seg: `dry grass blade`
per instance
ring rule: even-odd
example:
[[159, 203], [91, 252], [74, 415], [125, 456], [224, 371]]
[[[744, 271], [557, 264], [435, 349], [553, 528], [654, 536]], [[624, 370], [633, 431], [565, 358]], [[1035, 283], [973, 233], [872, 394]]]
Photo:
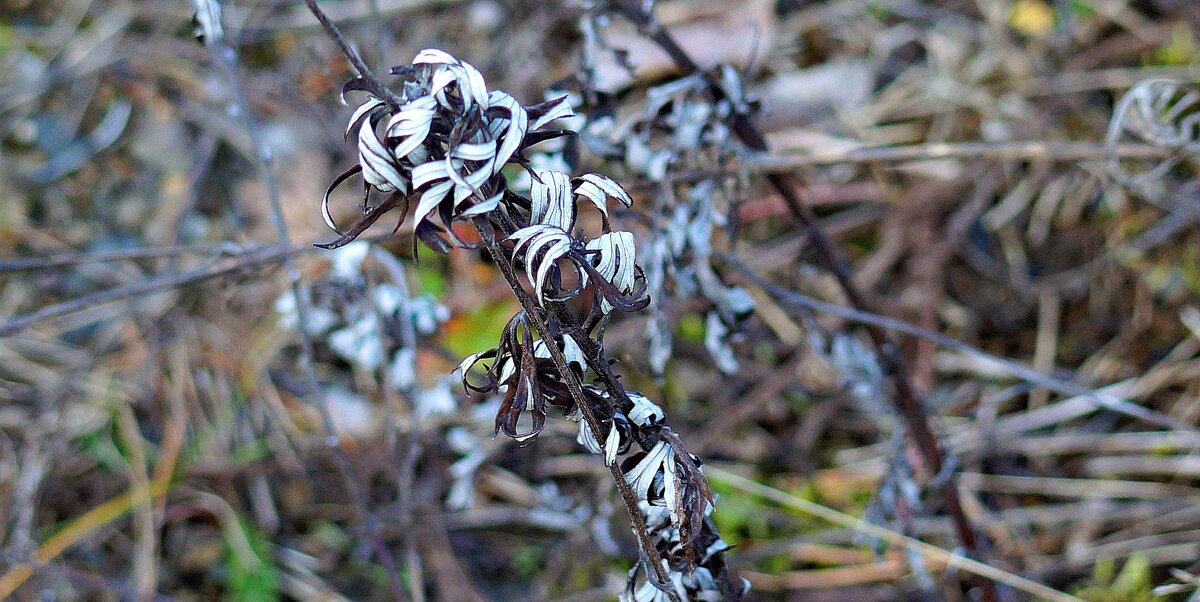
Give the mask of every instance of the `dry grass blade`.
[[797, 497], [722, 469], [709, 466], [708, 471], [710, 476], [747, 493], [755, 494], [789, 508], [812, 515], [837, 525], [915, 552], [927, 559], [949, 569], [958, 569], [1005, 585], [1040, 598], [1057, 602], [1085, 602], [1080, 598], [1067, 594], [1026, 578], [954, 553], [814, 502]]
[[33, 561], [17, 563], [0, 577], [0, 598], [6, 598], [30, 578], [39, 567], [56, 559], [65, 551], [99, 529], [120, 518], [138, 506], [162, 497], [167, 493], [170, 487], [170, 478], [161, 478], [150, 483], [148, 487], [136, 487], [86, 512], [68, 523], [65, 527], [43, 542], [33, 554]]

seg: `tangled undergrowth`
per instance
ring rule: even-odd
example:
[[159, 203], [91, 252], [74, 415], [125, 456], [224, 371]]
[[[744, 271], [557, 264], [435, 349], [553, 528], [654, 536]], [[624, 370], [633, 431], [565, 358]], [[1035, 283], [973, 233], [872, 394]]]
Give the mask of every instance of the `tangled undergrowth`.
[[61, 1], [0, 8], [0, 480], [0, 597], [19, 599], [810, 599], [1188, 599], [1198, 596], [1200, 282], [1196, 241], [1200, 132], [1200, 23], [1187, 3], [1155, 1], [894, 4], [611, 0], [572, 4], [481, 1], [340, 3], [248, 5], [197, 0], [193, 7]]

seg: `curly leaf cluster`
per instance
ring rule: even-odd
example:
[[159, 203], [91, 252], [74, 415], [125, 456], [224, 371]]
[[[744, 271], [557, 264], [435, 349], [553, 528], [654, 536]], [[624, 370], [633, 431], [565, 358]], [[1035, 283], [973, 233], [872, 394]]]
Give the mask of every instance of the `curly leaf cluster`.
[[[686, 599], [736, 598], [724, 567], [724, 544], [708, 517], [714, 502], [698, 458], [686, 451], [673, 431], [664, 424], [665, 412], [645, 396], [624, 390], [607, 368], [598, 334], [610, 312], [643, 310], [650, 302], [645, 273], [638, 264], [634, 234], [611, 229], [610, 200], [628, 208], [633, 200], [617, 182], [596, 173], [574, 177], [557, 170], [533, 168], [523, 155], [530, 146], [572, 132], [546, 129], [553, 120], [574, 115], [565, 97], [526, 107], [502, 91], [489, 91], [479, 71], [439, 50], [424, 50], [409, 65], [391, 70], [405, 81], [399, 93], [379, 99], [371, 82], [352, 79], [342, 90], [367, 93], [350, 118], [346, 133], [357, 138], [358, 163], [336, 179], [322, 202], [326, 222], [342, 236], [325, 247], [339, 247], [355, 239], [384, 214], [399, 209], [398, 229], [411, 211], [416, 238], [437, 251], [486, 246], [498, 260], [511, 262], [510, 281], [522, 270], [533, 289], [532, 300], [508, 323], [496, 347], [467, 357], [459, 367], [466, 389], [500, 397], [494, 432], [528, 443], [543, 431], [549, 407], [580, 423], [578, 442], [614, 468], [617, 462], [649, 527], [648, 536], [664, 562], [669, 583], [649, 582], [652, 592], [637, 584], [637, 569], [632, 573], [625, 599], [647, 600], [672, 589]], [[329, 192], [358, 173], [364, 185], [364, 214], [345, 232], [338, 230], [329, 209]], [[503, 170], [507, 164], [526, 170], [531, 183], [527, 197], [511, 190]], [[579, 225], [578, 204], [593, 207], [599, 213], [600, 232], [591, 235]], [[589, 301], [586, 320], [559, 319], [567, 301], [581, 297]], [[465, 242], [454, 231], [460, 221], [474, 227], [484, 242]], [[480, 365], [485, 380], [473, 382], [467, 375]], [[557, 363], [552, 349], [563, 352]]]
[[[363, 80], [353, 79], [343, 87], [343, 98], [352, 91], [364, 91], [366, 98], [351, 115], [345, 135], [357, 136], [358, 164], [337, 177], [325, 195], [322, 208], [325, 221], [342, 236], [323, 247], [334, 248], [351, 242], [388, 211], [401, 210], [397, 228], [407, 219], [412, 198], [416, 200], [412, 215], [416, 237], [431, 248], [443, 252], [454, 246], [474, 247], [454, 234], [454, 222], [467, 221], [487, 232], [512, 232], [504, 240], [512, 245], [513, 259], [522, 263], [540, 304], [568, 299], [591, 285], [598, 313], [641, 310], [648, 302], [641, 268], [637, 266], [634, 238], [629, 232], [612, 232], [607, 204], [611, 198], [628, 208], [633, 201], [617, 182], [596, 173], [573, 178], [559, 171], [531, 169], [522, 152], [530, 146], [571, 132], [546, 129], [554, 120], [574, 115], [565, 96], [525, 107], [504, 91], [487, 90], [484, 79], [476, 68], [439, 50], [423, 50], [410, 66], [394, 67], [391, 72], [405, 80], [396, 102], [376, 97]], [[329, 193], [355, 174], [362, 174], [365, 208], [373, 191], [388, 198], [366, 209], [360, 219], [344, 232], [337, 227], [329, 208]], [[576, 202], [586, 201], [600, 210], [603, 232], [592, 239], [576, 229]], [[533, 183], [528, 199], [510, 190], [502, 169], [512, 163], [529, 170]]]

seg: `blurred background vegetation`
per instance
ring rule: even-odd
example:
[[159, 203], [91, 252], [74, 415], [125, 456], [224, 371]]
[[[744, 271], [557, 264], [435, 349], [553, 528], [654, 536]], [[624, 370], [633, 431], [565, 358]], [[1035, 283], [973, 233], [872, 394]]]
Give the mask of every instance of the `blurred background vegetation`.
[[[338, 434], [335, 454], [306, 389], [301, 347], [286, 318], [288, 256], [318, 299], [333, 275], [319, 206], [328, 181], [357, 158], [340, 130], [350, 112], [336, 98], [351, 70], [300, 3], [281, 0], [221, 4], [241, 83], [195, 38], [194, 5], [160, 0], [0, 0], [0, 591], [17, 600], [391, 599], [394, 587], [436, 600], [613, 599], [636, 552], [602, 464], [575, 444], [573, 425], [554, 418], [534, 446], [492, 437], [490, 406], [465, 394], [449, 374], [465, 355], [491, 347], [516, 306], [498, 273], [475, 251], [413, 252], [411, 227], [377, 244], [405, 261], [413, 297], [427, 300], [435, 329], [421, 336], [415, 385], [405, 394], [325, 340], [315, 341], [314, 367]], [[1136, 418], [1021, 378], [980, 353], [905, 335], [899, 343], [947, 448], [957, 459], [968, 514], [989, 540], [988, 563], [1092, 601], [1188, 599], [1200, 573], [1200, 188], [1195, 148], [1164, 148], [1132, 134], [1116, 160], [1106, 139], [1118, 99], [1145, 79], [1200, 82], [1200, 7], [1190, 0], [676, 1], [658, 3], [658, 14], [703, 64], [730, 63], [744, 71], [773, 152], [743, 160], [737, 255], [769, 283], [839, 305], [846, 302], [758, 173], [787, 170], [801, 174], [824, 227], [852, 258], [856, 281], [887, 315], [1148, 410]], [[869, 519], [907, 456], [886, 396], [855, 391], [855, 374], [874, 365], [854, 322], [781, 302], [747, 280], [758, 309], [734, 345], [740, 368], [721, 376], [706, 353], [703, 313], [676, 305], [676, 350], [662, 379], [647, 370], [641, 317], [614, 322], [606, 340], [628, 381], [663, 404], [688, 445], [714, 468], [750, 478], [785, 494]], [[578, 68], [580, 6], [572, 3], [486, 0], [350, 0], [322, 3], [376, 69], [407, 62], [423, 47], [443, 48], [478, 67], [490, 84], [531, 103]], [[941, 566], [767, 499], [716, 475], [717, 520], [736, 570], [763, 600], [910, 600], [948, 595]], [[619, 115], [641, 105], [648, 88], [678, 75], [633, 29], [614, 19], [605, 35], [637, 68], [600, 65]], [[936, 477], [914, 466], [906, 477], [918, 506], [895, 508], [878, 522], [950, 550], [955, 543], [936, 499], [919, 491]], [[279, 246], [260, 159], [265, 151], [293, 244]], [[595, 156], [582, 160], [625, 181], [640, 204], [655, 192]], [[335, 196], [344, 220], [355, 213], [353, 186]], [[1133, 179], [1169, 158], [1175, 162], [1153, 178]]]

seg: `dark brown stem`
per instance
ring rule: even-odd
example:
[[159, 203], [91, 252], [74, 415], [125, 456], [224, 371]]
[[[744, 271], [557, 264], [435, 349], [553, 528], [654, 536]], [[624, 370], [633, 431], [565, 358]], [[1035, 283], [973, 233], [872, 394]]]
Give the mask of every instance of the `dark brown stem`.
[[[892, 381], [896, 392], [895, 404], [929, 471], [938, 476], [944, 467], [942, 451], [932, 428], [930, 418], [908, 378], [904, 362], [896, 345], [891, 342], [885, 330], [875, 325], [863, 325], [878, 353], [882, 366]], [[786, 174], [769, 174], [766, 179], [785, 201], [797, 224], [807, 231], [821, 259], [832, 271], [853, 307], [862, 311], [871, 311], [871, 306], [853, 280], [851, 267], [838, 248], [823, 232], [812, 209], [802, 202], [797, 192], [801, 184], [794, 175]], [[724, 95], [718, 81], [698, 66], [652, 14], [642, 9], [642, 3], [635, 0], [612, 0], [612, 6], [637, 26], [671, 58], [682, 71], [703, 74], [713, 95], [719, 98]], [[960, 545], [973, 557], [981, 557], [977, 535], [965, 513], [957, 488], [957, 478], [953, 474], [942, 480], [941, 493]], [[735, 112], [732, 118], [733, 131], [747, 146], [760, 151], [769, 151], [765, 138], [743, 112]], [[996, 600], [996, 593], [990, 580], [979, 582], [985, 601]]]
[[[580, 380], [569, 366], [567, 359], [553, 336], [539, 307], [521, 284], [508, 257], [504, 253], [498, 242], [487, 237], [481, 229], [480, 234], [487, 242], [487, 249], [527, 315], [533, 322], [546, 346], [574, 401], [581, 410], [585, 421], [594, 434], [601, 448], [601, 455], [606, 456], [605, 442], [600, 434], [604, 432], [602, 422], [594, 413], [584, 394]], [[624, 503], [640, 547], [645, 555], [658, 583], [670, 584], [662, 565], [661, 558], [651, 539], [638, 503], [637, 497], [622, 472], [618, 462], [613, 462], [608, 467]], [[669, 588], [666, 592], [672, 601], [678, 601], [678, 595]], [[601, 377], [610, 387], [617, 382], [609, 372], [610, 378]], [[582, 347], [584, 341], [591, 342], [587, 336], [576, 338]], [[563, 325], [569, 329], [574, 326], [569, 322]], [[589, 354], [589, 364], [592, 358]]]
[[351, 64], [369, 88], [370, 92], [378, 98], [384, 101], [394, 112], [402, 103], [401, 99], [392, 91], [377, 79], [358, 53], [348, 42], [341, 33], [339, 29], [317, 4], [316, 0], [304, 0], [307, 6], [312, 14], [316, 17], [326, 34], [338, 47], [341, 53]]

